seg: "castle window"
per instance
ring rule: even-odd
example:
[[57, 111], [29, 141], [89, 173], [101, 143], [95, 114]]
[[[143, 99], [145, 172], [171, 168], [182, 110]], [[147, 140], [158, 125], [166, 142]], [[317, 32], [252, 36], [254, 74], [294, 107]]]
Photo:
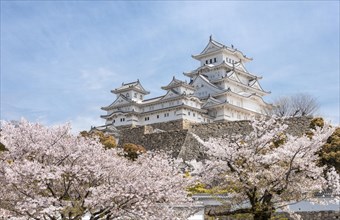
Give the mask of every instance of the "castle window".
[[157, 120], [159, 117], [159, 115], [157, 115]]
[[164, 116], [165, 117], [169, 117], [169, 113], [165, 113]]
[[210, 65], [212, 63], [212, 59], [210, 59]]
[[195, 117], [195, 113], [193, 113], [193, 117]]
[[145, 117], [145, 121], [148, 121], [149, 119], [149, 117]]
[[113, 123], [115, 123], [115, 120], [113, 120]]
[[188, 113], [189, 117], [191, 113], [189, 111]]
[[141, 94], [140, 97], [141, 100], [143, 98]]
[[214, 62], [217, 62], [216, 58], [214, 58]]
[[134, 98], [137, 98], [137, 93], [134, 93]]
[[208, 60], [207, 59], [205, 63], [208, 64]]

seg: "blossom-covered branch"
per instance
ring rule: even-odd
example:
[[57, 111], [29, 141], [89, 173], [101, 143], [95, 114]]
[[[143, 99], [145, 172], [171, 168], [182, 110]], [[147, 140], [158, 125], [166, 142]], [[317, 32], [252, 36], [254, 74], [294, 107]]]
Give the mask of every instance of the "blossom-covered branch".
[[222, 189], [228, 193], [229, 203], [229, 208], [221, 211], [211, 211], [210, 215], [222, 215], [240, 213], [248, 213], [253, 215], [255, 219], [269, 219], [272, 213], [278, 207], [294, 202], [312, 198], [314, 194], [330, 187], [333, 188], [333, 192], [338, 192], [339, 188], [339, 176], [335, 171], [329, 172], [329, 181], [323, 176], [324, 168], [317, 165], [319, 159], [317, 153], [323, 144], [330, 135], [334, 129], [329, 126], [322, 128], [317, 127], [313, 132], [313, 135], [295, 137], [285, 133], [286, 126], [279, 120], [272, 118], [268, 120], [255, 120], [251, 123], [253, 130], [249, 135], [232, 137], [228, 139], [212, 138], [206, 142], [202, 140], [196, 135], [197, 140], [208, 149], [208, 154], [210, 159], [206, 161], [202, 174], [202, 180], [205, 184]]
[[183, 174], [179, 170], [179, 161], [169, 158], [165, 153], [145, 153], [141, 155], [134, 162], [121, 156], [121, 152], [117, 149], [105, 149], [96, 139], [73, 136], [70, 132], [70, 125], [65, 125], [52, 128], [48, 128], [38, 124], [33, 124], [23, 120], [19, 124], [2, 123], [1, 141], [8, 150], [0, 153], [0, 215], [14, 219], [78, 219], [87, 216], [91, 219], [185, 219], [191, 214], [190, 208], [185, 211], [176, 209], [176, 207], [186, 205], [190, 207], [191, 201], [187, 196], [185, 189], [192, 182], [194, 178], [183, 178]]

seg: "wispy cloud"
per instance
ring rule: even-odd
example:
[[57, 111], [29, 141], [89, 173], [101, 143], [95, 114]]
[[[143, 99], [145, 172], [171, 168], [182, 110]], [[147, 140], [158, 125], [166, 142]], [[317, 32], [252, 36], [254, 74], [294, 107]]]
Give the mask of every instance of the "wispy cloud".
[[300, 92], [308, 92], [317, 97], [322, 105], [319, 112], [339, 124], [339, 1], [290, 2], [238, 2], [234, 1], [190, 2], [134, 2], [82, 1], [70, 2], [60, 1], [36, 2], [14, 1], [1, 1], [1, 118], [14, 119], [21, 116], [31, 119], [37, 118], [41, 115], [43, 121], [50, 124], [72, 120], [75, 127], [79, 128], [104, 123], [99, 117], [102, 112], [99, 108], [112, 102], [116, 96], [108, 92], [122, 83], [140, 79], [144, 87], [152, 92], [152, 97], [164, 94], [160, 87], [167, 84], [174, 75], [178, 78], [185, 79], [181, 72], [197, 68], [198, 63], [189, 56], [201, 51], [207, 42], [210, 33], [217, 40], [228, 45], [232, 44], [255, 60], [247, 65], [248, 70], [262, 76], [262, 82], [264, 89], [272, 91], [271, 97]]
[[75, 119], [74, 119], [70, 121], [72, 125], [72, 132], [75, 134], [79, 133], [81, 131], [88, 130], [92, 127], [90, 126], [97, 126], [102, 124], [104, 122], [100, 118], [93, 115], [84, 115], [80, 116], [76, 116]]
[[118, 79], [118, 75], [109, 70], [102, 67], [100, 67], [94, 70], [81, 70], [81, 73], [80, 84], [82, 84], [85, 89], [93, 90], [97, 90], [102, 89], [108, 84], [116, 83], [119, 82]]

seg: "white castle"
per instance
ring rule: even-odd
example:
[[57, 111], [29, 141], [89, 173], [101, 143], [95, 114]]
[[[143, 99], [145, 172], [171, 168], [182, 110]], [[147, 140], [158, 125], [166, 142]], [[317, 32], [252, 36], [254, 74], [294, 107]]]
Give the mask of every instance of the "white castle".
[[200, 62], [200, 66], [193, 71], [182, 73], [191, 79], [189, 83], [180, 80], [173, 77], [172, 81], [167, 85], [160, 88], [166, 91], [166, 95], [148, 99], [143, 98], [150, 93], [144, 89], [139, 80], [129, 83], [123, 83], [120, 87], [110, 91], [116, 95], [116, 100], [108, 106], [100, 108], [108, 113], [100, 117], [106, 120], [106, 125], [112, 125], [116, 127], [129, 125], [134, 126], [138, 126], [177, 120], [187, 120], [194, 123], [207, 123], [219, 121], [226, 121], [245, 120], [258, 115], [265, 114], [265, 111], [270, 105], [265, 102], [262, 97], [270, 93], [262, 89], [259, 82], [261, 78], [248, 72], [245, 67], [245, 63], [253, 59], [247, 57], [240, 51], [231, 46], [231, 48], [213, 40], [211, 36], [205, 49], [200, 54], [191, 56]]

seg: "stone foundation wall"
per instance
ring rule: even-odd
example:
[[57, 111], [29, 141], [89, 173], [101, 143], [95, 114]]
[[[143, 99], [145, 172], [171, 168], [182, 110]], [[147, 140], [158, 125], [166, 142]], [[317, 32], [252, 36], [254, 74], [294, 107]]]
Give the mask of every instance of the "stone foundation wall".
[[188, 128], [191, 124], [190, 125], [190, 121], [184, 120], [177, 120], [173, 121], [160, 123], [155, 123], [147, 126], [151, 126], [155, 129], [163, 130], [164, 131], [168, 131], [179, 130], [188, 129]]
[[[245, 135], [249, 134], [252, 130], [250, 123], [250, 121], [245, 120], [243, 121], [222, 122], [203, 124], [193, 124], [188, 128], [190, 132], [196, 134], [200, 137], [205, 140], [211, 137], [218, 137], [227, 138], [234, 135], [241, 134]], [[288, 125], [287, 133], [292, 134], [297, 136], [301, 136], [309, 130], [309, 126], [312, 118], [308, 117], [299, 117], [295, 118], [286, 119], [284, 123]]]
[[[313, 212], [295, 212], [298, 214], [302, 217], [303, 220], [333, 220], [340, 219], [340, 212], [338, 211], [315, 211]], [[292, 218], [290, 218], [288, 213], [283, 213], [280, 215], [284, 215], [287, 219], [292, 220], [294, 219]]]
[[181, 120], [176, 120], [167, 122], [157, 123], [152, 124], [143, 126], [136, 126], [128, 125], [115, 127], [119, 130], [124, 130], [134, 128], [146, 127], [151, 126], [153, 129], [157, 129], [165, 131], [179, 130], [188, 129], [192, 124], [193, 123], [187, 120], [179, 119]]
[[[338, 211], [316, 211], [312, 212], [297, 212], [295, 213], [300, 215], [302, 220], [335, 220], [340, 219], [340, 212]], [[216, 218], [212, 217], [207, 217], [204, 219], [211, 220], [241, 220], [239, 219], [248, 220], [252, 220], [252, 217], [247, 218], [233, 217], [220, 217]], [[295, 220], [287, 213], [279, 212], [281, 213], [276, 213], [272, 216], [276, 216], [275, 217], [274, 219], [285, 220]]]
[[[150, 125], [131, 128], [127, 128], [119, 129], [120, 136], [118, 145], [121, 146], [125, 143], [132, 143], [142, 145], [148, 150], [170, 150], [173, 156], [178, 156], [186, 160], [195, 159], [201, 159], [205, 158], [205, 152], [203, 147], [195, 139], [192, 134], [195, 134], [207, 141], [209, 137], [215, 137], [228, 138], [234, 135], [239, 134], [248, 135], [252, 129], [249, 121], [242, 121], [224, 122], [201, 124], [192, 124], [188, 121], [182, 120], [172, 121], [172, 122], [152, 124]], [[304, 117], [292, 118], [285, 121], [288, 126], [287, 132], [296, 135], [302, 135], [308, 130], [312, 118]]]
[[[157, 150], [166, 151], [170, 153], [174, 157], [178, 157], [180, 151], [187, 136], [188, 130], [175, 130], [164, 132], [157, 133], [157, 130], [150, 126], [144, 126], [146, 127], [141, 127], [126, 129], [120, 131], [120, 138], [118, 146], [122, 146], [125, 143], [132, 143], [136, 144], [141, 145], [147, 149], [145, 150]], [[153, 132], [156, 130], [156, 133]]]

